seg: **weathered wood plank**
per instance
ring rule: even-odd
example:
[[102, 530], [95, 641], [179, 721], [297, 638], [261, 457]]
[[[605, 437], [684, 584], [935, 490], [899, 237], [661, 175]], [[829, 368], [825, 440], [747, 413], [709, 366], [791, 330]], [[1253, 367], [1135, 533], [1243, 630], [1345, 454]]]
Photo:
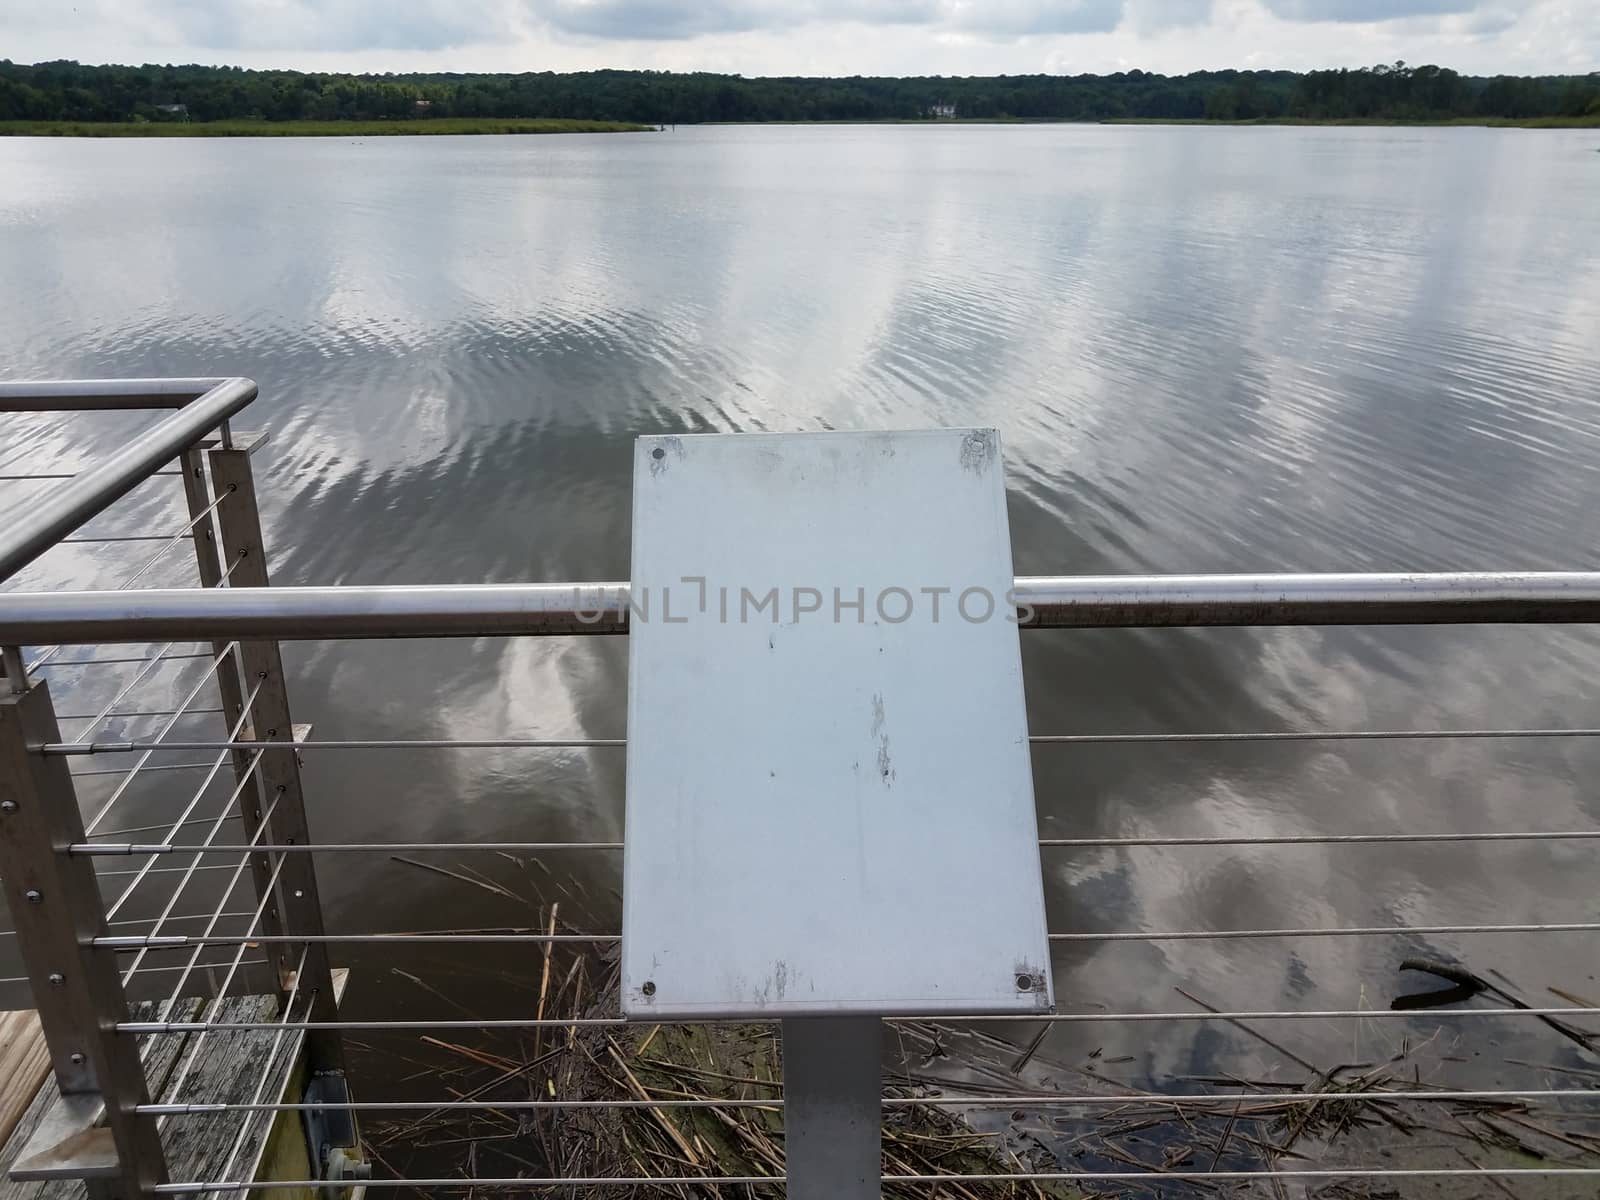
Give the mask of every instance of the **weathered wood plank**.
[[[271, 1066], [273, 1077], [263, 1090], [263, 1100], [276, 1101], [283, 1080], [291, 1071], [298, 1053], [298, 1034], [276, 1034], [264, 1031], [223, 1031], [204, 1035], [192, 1035], [184, 1057], [194, 1056], [180, 1089], [161, 1098], [166, 1103], [240, 1103], [250, 1100], [255, 1087]], [[171, 1179], [175, 1182], [221, 1178], [229, 1166], [228, 1159], [242, 1133], [244, 1140], [232, 1171], [251, 1171], [261, 1141], [271, 1121], [271, 1113], [226, 1112], [221, 1114], [170, 1117], [162, 1133]], [[218, 1021], [265, 1022], [276, 1019], [278, 1004], [276, 996], [251, 996], [225, 999]], [[275, 1038], [283, 1039], [274, 1059], [273, 1052]]]
[[[153, 1035], [139, 1039], [152, 1099], [165, 1103], [249, 1102], [262, 1078], [261, 1101], [299, 1100], [304, 1088], [303, 1033], [221, 1029], [207, 1034]], [[230, 1113], [166, 1117], [161, 1133], [172, 1181], [216, 1179], [231, 1168], [234, 1177], [307, 1178], [311, 1173], [298, 1114]], [[79, 1181], [11, 1182], [6, 1174], [58, 1095], [45, 1058], [44, 1083], [32, 1087], [32, 1101], [18, 1100], [20, 1114], [0, 1153], [0, 1200], [81, 1200], [84, 1191]], [[186, 999], [172, 1012], [173, 1021], [270, 1022], [278, 1018], [278, 999], [270, 994], [226, 998], [212, 1018], [214, 1000]], [[133, 1006], [133, 1020], [155, 1020], [158, 1005], [150, 1003]], [[342, 994], [349, 972], [334, 972], [335, 995]], [[267, 1198], [291, 1194], [267, 1193]]]
[[6, 1141], [32, 1102], [49, 1071], [49, 1056], [37, 1014], [31, 1010], [0, 1013], [0, 1085], [4, 1090], [0, 1092], [0, 1145]]
[[[79, 1181], [17, 1182], [10, 1180], [8, 1171], [59, 1095], [54, 1078], [47, 1074], [0, 1151], [0, 1200], [82, 1200], [83, 1186]], [[173, 1035], [140, 1037], [140, 1050], [153, 1096], [165, 1084], [187, 1038]], [[171, 1020], [192, 1021], [199, 1010], [200, 1001], [184, 1000], [175, 1007]], [[157, 1004], [149, 1003], [134, 1007], [132, 1020], [156, 1020]]]

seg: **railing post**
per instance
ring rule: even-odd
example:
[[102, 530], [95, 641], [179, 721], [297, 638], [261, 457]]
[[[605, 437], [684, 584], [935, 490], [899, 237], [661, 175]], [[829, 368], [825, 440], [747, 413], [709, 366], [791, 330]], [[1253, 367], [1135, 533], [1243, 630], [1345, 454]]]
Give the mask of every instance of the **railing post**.
[[[208, 512], [214, 498], [208, 485], [202, 451], [192, 447], [181, 455], [180, 464], [185, 493], [191, 519], [197, 522], [193, 530], [193, 541], [201, 585], [206, 588], [220, 587], [223, 581], [223, 568], [220, 558], [214, 513]], [[227, 723], [237, 720], [243, 708], [244, 693], [241, 687], [237, 656], [228, 641], [213, 641], [213, 655], [225, 659], [216, 673]], [[236, 777], [240, 777], [249, 764], [249, 751], [236, 751], [234, 756]]]
[[[238, 436], [233, 447], [210, 450], [207, 455], [215, 494], [230, 493], [214, 512], [221, 561], [231, 568], [227, 584], [233, 588], [270, 586], [249, 454], [256, 440]], [[258, 785], [241, 791], [241, 814], [247, 838], [253, 838], [267, 812], [267, 841], [276, 845], [309, 844], [298, 753], [275, 750], [262, 753], [255, 773]], [[241, 641], [238, 655], [243, 688], [257, 693], [240, 740], [292, 743], [294, 735], [280, 650], [276, 641]], [[263, 914], [277, 929], [290, 935], [322, 936], [324, 925], [313, 855], [308, 851], [286, 854], [276, 891]], [[281, 994], [288, 994], [298, 964], [300, 994], [311, 996], [307, 1019], [314, 1022], [337, 1020], [337, 1006], [326, 942], [276, 944], [277, 953], [272, 955]], [[337, 1030], [309, 1030], [305, 1041], [308, 1063], [314, 1073], [343, 1072], [343, 1047]], [[270, 882], [256, 873], [258, 892]]]
[[788, 1018], [781, 1022], [784, 1095], [785, 1168], [788, 1200], [872, 1200], [881, 1194], [882, 1022], [874, 1016]]
[[0, 684], [0, 871], [19, 946], [62, 1099], [57, 1128], [42, 1127], [13, 1169], [14, 1178], [81, 1178], [89, 1181], [92, 1195], [133, 1197], [167, 1181], [167, 1167], [155, 1120], [135, 1110], [149, 1098], [137, 1039], [116, 1034], [114, 1024], [127, 1019], [127, 1005], [113, 953], [93, 949], [91, 939], [108, 933], [93, 859], [68, 855], [65, 847], [87, 838], [66, 759], [41, 755], [37, 747], [61, 737], [46, 682], [28, 683], [20, 669], [20, 655], [8, 648], [6, 677]]
[[[204, 453], [198, 445], [185, 451], [179, 459], [184, 489], [191, 520], [197, 522], [193, 530], [193, 544], [202, 588], [219, 588], [225, 581], [215, 514], [211, 509], [214, 499], [206, 471]], [[242, 685], [240, 657], [233, 641], [215, 640], [211, 644], [213, 656], [220, 660], [215, 675], [226, 729], [231, 729], [244, 711], [245, 692]], [[289, 947], [281, 943], [267, 943], [264, 948], [281, 1001], [288, 998], [286, 979], [296, 960], [289, 958]], [[260, 808], [257, 784], [247, 783], [241, 788], [240, 805], [246, 839], [253, 837], [259, 825]], [[251, 854], [249, 864], [257, 898], [272, 885], [273, 871], [269, 855]], [[235, 780], [242, 783], [253, 772], [253, 751], [233, 750], [231, 757]], [[261, 912], [259, 927], [263, 934], [281, 935], [284, 931], [276, 905], [270, 905]], [[253, 726], [249, 719], [239, 733], [242, 740], [254, 739]], [[249, 448], [257, 448], [261, 439], [251, 434]], [[223, 506], [233, 501], [231, 494], [220, 501]]]

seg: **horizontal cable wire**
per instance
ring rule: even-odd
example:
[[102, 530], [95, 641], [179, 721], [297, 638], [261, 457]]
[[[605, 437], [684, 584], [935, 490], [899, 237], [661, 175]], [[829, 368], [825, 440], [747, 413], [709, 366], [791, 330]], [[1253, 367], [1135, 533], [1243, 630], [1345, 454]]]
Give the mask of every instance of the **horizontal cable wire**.
[[[259, 1103], [270, 1080], [274, 1078], [278, 1058], [287, 1030], [282, 1028], [273, 1035], [271, 1051], [265, 1064], [259, 1071], [256, 1085], [250, 1103]], [[232, 1174], [234, 1167], [252, 1134], [251, 1123], [247, 1121], [240, 1123], [240, 1127], [219, 1175], [225, 1178]], [[302, 981], [309, 947], [302, 949], [289, 993], [283, 1001], [283, 1010], [280, 1024], [286, 1023], [293, 1012]], [[307, 1006], [315, 1000], [316, 992], [314, 988], [309, 990]]]
[[[517, 739], [459, 740], [439, 739], [435, 740], [369, 740], [311, 741], [276, 744], [282, 749], [356, 750], [375, 749], [472, 749], [505, 748], [520, 749], [621, 748], [626, 746], [626, 739]], [[153, 748], [192, 751], [218, 751], [256, 748], [257, 742], [166, 742], [155, 748], [148, 743], [131, 742], [102, 742], [81, 746], [65, 743], [46, 743], [39, 748], [46, 755], [59, 756], [104, 753], [130, 753]]]
[[[1046, 1172], [942, 1174], [887, 1174], [880, 1177], [884, 1184], [1031, 1181], [1102, 1181], [1322, 1179], [1600, 1177], [1600, 1167], [1434, 1168], [1309, 1169], [1245, 1171], [1172, 1171], [1153, 1165], [1146, 1171], [1100, 1172]], [[467, 1188], [597, 1187], [611, 1185], [666, 1187], [689, 1185], [785, 1186], [785, 1175], [646, 1176], [389, 1178], [364, 1180], [362, 1188], [402, 1187], [431, 1190]], [[326, 1181], [312, 1179], [288, 1181], [190, 1181], [154, 1185], [150, 1190], [157, 1195], [243, 1190], [324, 1188]]]
[[204, 509], [193, 515], [184, 527], [169, 537], [159, 550], [120, 586], [118, 590], [126, 589], [152, 569], [169, 550], [183, 540], [192, 540], [194, 536], [194, 529], [202, 520], [206, 520], [236, 489], [231, 485], [228, 490], [220, 494]]
[[[223, 805], [210, 830], [208, 838], [214, 838], [234, 808], [241, 795], [254, 778], [262, 757], [258, 753], [238, 774], [235, 786]], [[159, 937], [167, 919], [176, 907], [200, 862], [198, 855], [189, 865], [190, 869], [181, 876], [156, 921], [156, 925], [149, 936]], [[146, 954], [141, 951], [124, 973], [123, 984], [126, 988]], [[232, 891], [231, 887], [218, 898], [216, 910], [219, 915], [227, 903]], [[137, 887], [143, 876], [139, 876], [129, 885], [127, 894]], [[256, 693], [252, 693], [245, 705], [246, 714], [254, 701]], [[203, 784], [195, 799], [195, 805], [211, 779], [208, 775], [207, 783]], [[193, 808], [192, 804], [184, 814], [185, 818]], [[257, 828], [258, 835], [264, 829], [263, 825]], [[151, 859], [146, 865], [151, 867], [155, 860]], [[247, 716], [241, 715], [241, 724]]]
[[[192, 971], [197, 967], [204, 952], [204, 947], [196, 947], [161, 1011], [161, 1021], [168, 1021], [182, 994], [183, 989]], [[222, 916], [221, 909], [238, 885], [250, 860], [251, 855], [242, 855], [237, 863], [206, 928], [208, 934], [214, 931]], [[267, 829], [283, 793], [275, 791], [264, 810], [257, 832]], [[279, 873], [288, 860], [279, 856], [264, 892], [263, 899], [271, 895]], [[263, 908], [258, 906], [250, 928], [254, 929]], [[214, 1009], [207, 1016], [214, 1019], [218, 1011]]]
[[[162, 748], [161, 743], [181, 717], [174, 714], [156, 733], [153, 741], [138, 761], [130, 768], [121, 782], [85, 827], [85, 835], [93, 835], [106, 816], [125, 793], [139, 773], [156, 751]], [[178, 705], [179, 715], [191, 705], [209, 680], [213, 677], [238, 646], [238, 642], [230, 642], [221, 652], [214, 655], [206, 669], [190, 691]]]
[[[276, 853], [375, 852], [379, 853], [465, 850], [505, 852], [587, 849], [621, 850], [622, 842], [587, 842], [436, 843], [311, 843], [275, 844], [255, 848]], [[206, 845], [162, 843], [108, 843], [94, 842], [69, 844], [68, 853], [81, 856], [114, 856], [198, 853], [232, 853], [242, 848], [236, 845]], [[258, 749], [278, 743], [250, 743]]]
[[[1378, 844], [1590, 840], [1600, 839], [1600, 830], [1570, 831], [1517, 831], [1478, 833], [1315, 835], [1290, 835], [1278, 837], [1204, 837], [1052, 838], [1040, 839], [1038, 845], [1047, 848], [1070, 848]], [[490, 852], [501, 853], [566, 850], [622, 850], [622, 841], [595, 841], [591, 842], [498, 842], [310, 843], [267, 847], [275, 852], [290, 853]], [[115, 856], [198, 852], [197, 846], [172, 843], [93, 843], [74, 843], [67, 848], [72, 855]], [[116, 833], [140, 832], [164, 827], [155, 825], [101, 832], [103, 837]], [[178, 764], [185, 769], [206, 767], [206, 763]], [[230, 851], [232, 846], [213, 846], [209, 850]], [[107, 772], [84, 772], [80, 774], [121, 774], [120, 770]], [[146, 767], [145, 771], [177, 768]]]
[[[202, 1027], [187, 1050], [180, 1068], [168, 1088], [167, 1096], [172, 1099], [182, 1094], [183, 1086], [193, 1066], [201, 1058], [201, 1051], [206, 1039], [215, 1029], [215, 1022], [200, 1022]], [[223, 1010], [222, 1003], [239, 971], [248, 943], [242, 942], [215, 997], [208, 1015], [214, 1016]], [[280, 857], [276, 863], [268, 884], [263, 890], [252, 919], [251, 928], [258, 927], [266, 909], [273, 898], [279, 875], [286, 860]], [[166, 1010], [168, 1015], [187, 978], [184, 974], [174, 989], [173, 998], [169, 998]], [[283, 1028], [281, 1021], [276, 1027]]]
[[1029, 743], [1047, 745], [1103, 744], [1269, 742], [1394, 740], [1487, 739], [1590, 737], [1600, 736], [1600, 728], [1529, 728], [1513, 729], [1324, 731], [1145, 733], [1050, 735], [1030, 735]]
[[[1600, 736], [1600, 728], [1541, 728], [1525, 729], [1340, 731], [1310, 732], [1177, 733], [1056, 735], [1030, 735], [1029, 742], [1036, 744], [1086, 744], [1383, 740], [1496, 739], [1588, 737]], [[373, 739], [310, 741], [300, 744], [301, 748], [326, 750], [507, 749], [619, 748], [627, 745], [627, 738], [578, 738], [570, 739]], [[76, 751], [54, 742], [41, 747], [46, 754], [89, 753], [129, 753], [144, 747], [138, 742], [104, 742]], [[200, 750], [235, 749], [245, 747], [217, 742], [170, 743], [173, 749]]]
[[[1282, 1093], [1224, 1093], [1084, 1095], [1033, 1093], [1004, 1095], [882, 1096], [880, 1102], [884, 1108], [921, 1106], [956, 1107], [1067, 1106], [1118, 1108], [1143, 1104], [1253, 1103], [1271, 1105], [1339, 1101], [1446, 1102], [1575, 1098], [1600, 1101], [1600, 1089], [1570, 1088], [1552, 1089], [1465, 1091], [1440, 1090]], [[138, 1105], [134, 1111], [154, 1115], [209, 1115], [234, 1112], [302, 1112], [336, 1108], [351, 1111], [376, 1111], [608, 1109], [784, 1108], [783, 1099], [662, 1098], [615, 1100], [448, 1100], [317, 1102], [205, 1102]]]
[[[143, 868], [136, 869], [99, 871], [97, 876], [101, 879], [116, 878], [139, 873]], [[150, 875], [175, 874], [185, 871], [186, 867], [158, 867], [146, 873]], [[223, 871], [231, 869], [227, 863], [201, 865], [199, 871]]]
[[[152, 917], [139, 917], [107, 922], [111, 926], [136, 925], [153, 923], [156, 919]], [[208, 919], [214, 914], [207, 912], [172, 916], [168, 920], [175, 921], [184, 921]], [[220, 913], [222, 918], [242, 918], [250, 916], [249, 912], [237, 911]], [[15, 930], [0, 930], [0, 938], [8, 938], [17, 936]]]
[[1419, 844], [1514, 841], [1551, 841], [1600, 839], [1600, 830], [1576, 830], [1572, 831], [1522, 831], [1410, 834], [1328, 834], [1243, 836], [1041, 838], [1038, 845], [1047, 848], [1186, 847], [1218, 846], [1382, 844]]
[[1261, 929], [1050, 933], [1047, 938], [1053, 942], [1166, 941], [1309, 937], [1345, 937], [1458, 934], [1553, 933], [1600, 932], [1600, 923], [1566, 923], [1484, 924], [1301, 928]]
[[[219, 755], [212, 767], [172, 827], [174, 833], [177, 826], [188, 819], [204, 798], [205, 794], [229, 757], [225, 753]], [[106, 911], [107, 918], [113, 916], [129, 898], [158, 860], [153, 855], [118, 898]], [[259, 754], [250, 763], [248, 769], [239, 773], [235, 786], [226, 804], [224, 813], [228, 812], [252, 778], [261, 758]], [[244, 702], [235, 728], [241, 728], [245, 723], [265, 681], [259, 679]], [[198, 854], [180, 882], [176, 894], [181, 892], [193, 873], [192, 869], [201, 865]], [[223, 818], [219, 818], [211, 831], [210, 838], [215, 837], [223, 822]]]
[[[1141, 1012], [994, 1015], [951, 1018], [964, 1024], [998, 1022], [1072, 1023], [1224, 1021], [1283, 1019], [1344, 1019], [1365, 1018], [1419, 1020], [1472, 1017], [1543, 1016], [1571, 1017], [1600, 1015], [1600, 1007], [1567, 1007], [1559, 1008], [1500, 1008], [1405, 1010], [1376, 1009]], [[374, 1032], [449, 1029], [516, 1029], [581, 1027], [616, 1028], [639, 1024], [620, 1017], [590, 1018], [518, 1018], [386, 1020], [303, 1022], [290, 1027], [309, 1030], [328, 1029]], [[191, 1033], [202, 1029], [269, 1030], [280, 1028], [277, 1022], [219, 1022], [208, 1025], [194, 1022], [130, 1021], [116, 1023], [115, 1032], [138, 1035]], [[776, 1016], [763, 1020], [755, 1018], [712, 1018], [658, 1022], [671, 1025], [776, 1024], [783, 1018]], [[932, 1017], [908, 1015], [882, 1017], [887, 1022], [905, 1024], [925, 1023]]]
[[[188, 966], [177, 964], [161, 966], [145, 966], [141, 968], [141, 976], [147, 976], [157, 973], [167, 973], [197, 969], [206, 970], [229, 964], [230, 960], [226, 958], [220, 958], [212, 962], [200, 963], [196, 966]], [[32, 982], [29, 976], [17, 976], [15, 977], [0, 977], [0, 985]], [[244, 960], [240, 965], [245, 967], [267, 965], [269, 961], [264, 958]], [[246, 914], [225, 914], [229, 916], [250, 916]]]
[[[171, 828], [171, 824], [166, 822], [141, 826], [127, 827], [100, 831], [99, 836], [106, 837], [159, 830]], [[181, 827], [207, 823], [212, 819], [208, 817], [198, 817], [181, 822]], [[229, 815], [229, 819], [238, 819], [240, 814], [236, 812]], [[202, 767], [206, 767], [210, 764], [196, 764]], [[146, 772], [159, 768], [146, 768]]]
[[191, 708], [181, 713], [177, 710], [154, 710], [106, 711], [96, 714], [57, 714], [57, 721], [91, 720], [97, 722], [113, 718], [123, 719], [147, 718], [180, 715], [215, 715], [225, 712], [220, 708]]
[[[29, 474], [0, 474], [0, 482], [10, 482], [32, 480], [64, 480], [78, 478], [75, 473], [31, 473]], [[175, 477], [181, 475], [180, 471], [163, 470], [148, 473], [144, 478], [161, 477]]]
[[[142, 769], [144, 774], [185, 770], [206, 769], [210, 766], [209, 762], [203, 761], [146, 766]], [[109, 775], [122, 775], [126, 772], [126, 767], [115, 767], [73, 772], [73, 778], [99, 777]]]
[[[149, 661], [148, 657], [140, 656], [136, 657], [118, 657], [98, 659], [84, 659], [56, 660], [46, 664], [53, 668], [135, 664]], [[209, 657], [211, 653], [203, 651], [178, 654], [169, 654], [162, 656], [168, 661]]]
[[[202, 520], [210, 516], [222, 499], [233, 492], [231, 487], [203, 512], [192, 517], [185, 528], [172, 535], [155, 535], [136, 537], [102, 538], [71, 537], [62, 539], [56, 544], [122, 542], [127, 541], [162, 541], [166, 543], [148, 560], [112, 590], [117, 591], [127, 590], [179, 541], [194, 539], [194, 527]], [[62, 646], [58, 645], [48, 649], [27, 666], [26, 674], [31, 674], [47, 665], [61, 651]], [[168, 643], [161, 653], [169, 650], [174, 643]]]
[[161, 664], [166, 653], [174, 648], [177, 643], [169, 642], [163, 645], [139, 670], [91, 720], [91, 724], [72, 739], [74, 743], [87, 742], [98, 727], [124, 698], [152, 671]]
[[[1547, 923], [1539, 924], [1503, 924], [1318, 928], [1050, 933], [1047, 938], [1053, 942], [1085, 942], [1215, 940], [1262, 938], [1392, 936], [1415, 934], [1475, 934], [1600, 932], [1600, 923]], [[336, 933], [315, 935], [268, 935], [246, 940], [293, 943], [305, 941], [333, 944], [383, 943], [414, 944], [527, 944], [608, 943], [620, 941], [621, 934], [551, 934], [508, 931], [503, 933], [467, 932]], [[119, 950], [236, 944], [241, 935], [206, 937], [175, 935], [102, 935], [92, 939], [93, 946]], [[250, 851], [250, 847], [214, 847], [217, 852]], [[281, 847], [265, 846], [254, 848], [260, 852], [275, 852]]]
[[169, 536], [179, 539], [193, 538], [188, 534], [156, 535], [68, 537], [60, 539], [56, 544], [105, 544], [161, 541], [168, 540]]
[[[211, 945], [320, 943], [331, 944], [385, 943], [394, 944], [582, 944], [611, 943], [620, 940], [619, 935], [506, 933], [413, 933], [226, 935], [96, 936], [87, 943], [95, 947], [121, 951], [180, 948]], [[262, 847], [261, 852], [270, 852], [270, 847]]]

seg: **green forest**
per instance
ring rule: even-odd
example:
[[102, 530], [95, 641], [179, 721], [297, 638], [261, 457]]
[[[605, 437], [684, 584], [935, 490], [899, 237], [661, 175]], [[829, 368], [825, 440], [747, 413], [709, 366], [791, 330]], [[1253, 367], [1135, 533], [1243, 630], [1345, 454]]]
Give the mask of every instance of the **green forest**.
[[1575, 120], [1600, 118], [1600, 75], [1476, 78], [1435, 66], [1394, 65], [1308, 72], [1225, 70], [1168, 76], [1135, 70], [1111, 75], [959, 77], [749, 78], [731, 75], [642, 71], [498, 74], [331, 74], [190, 65], [92, 66], [65, 60], [26, 65], [0, 60], [0, 121], [147, 122], [422, 120], [477, 118], [550, 118], [649, 123], [918, 120], [934, 118], [985, 120], [1293, 120], [1324, 121]]

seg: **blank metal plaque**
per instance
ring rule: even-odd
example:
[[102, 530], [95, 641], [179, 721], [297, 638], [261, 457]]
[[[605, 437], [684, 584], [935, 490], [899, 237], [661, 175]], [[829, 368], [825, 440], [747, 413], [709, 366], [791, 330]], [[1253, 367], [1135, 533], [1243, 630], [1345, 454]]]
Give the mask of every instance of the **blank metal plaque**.
[[946, 1014], [1047, 1011], [1052, 998], [1017, 626], [1007, 599], [1013, 575], [998, 434], [989, 429], [875, 433], [642, 437], [635, 443], [622, 982], [623, 1011], [632, 1018], [867, 1013]]

